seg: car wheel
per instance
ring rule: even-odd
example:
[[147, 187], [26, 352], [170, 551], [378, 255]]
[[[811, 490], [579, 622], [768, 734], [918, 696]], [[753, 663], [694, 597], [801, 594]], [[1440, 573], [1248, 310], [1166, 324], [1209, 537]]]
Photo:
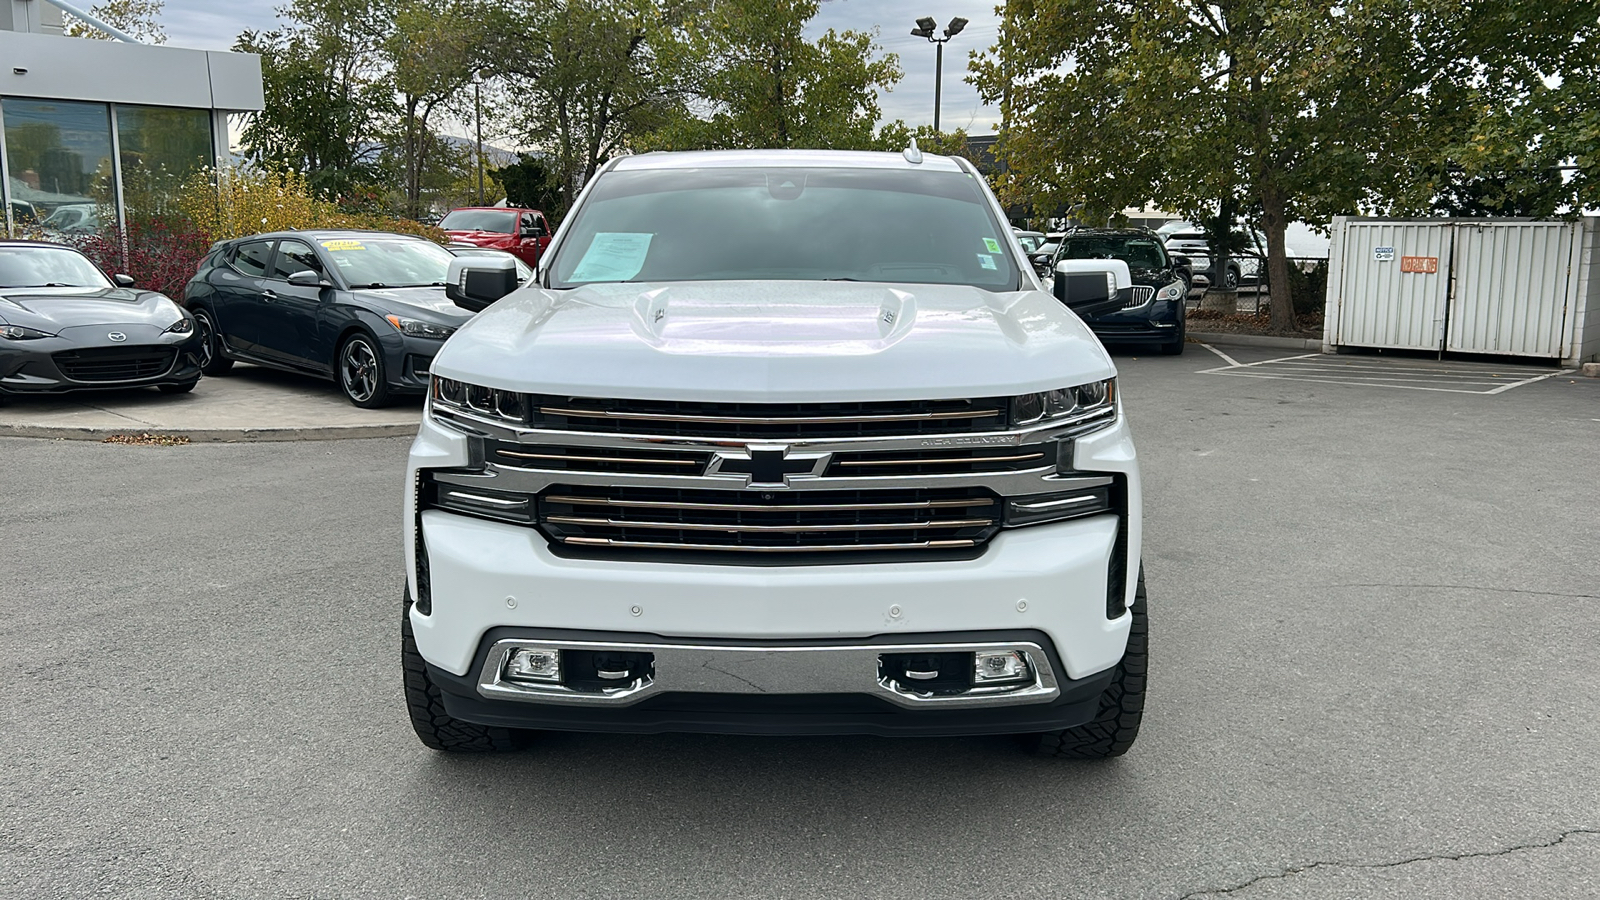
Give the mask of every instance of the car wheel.
[[192, 311], [201, 338], [200, 359], [201, 371], [206, 375], [222, 375], [232, 368], [233, 360], [225, 358], [222, 354], [218, 332], [210, 313], [206, 309], [198, 308]]
[[1145, 701], [1148, 657], [1148, 630], [1145, 583], [1141, 567], [1132, 614], [1132, 624], [1124, 656], [1116, 666], [1112, 681], [1101, 696], [1096, 717], [1082, 726], [1030, 736], [1036, 754], [1057, 758], [1102, 759], [1123, 755], [1132, 747], [1140, 729]]
[[162, 393], [173, 394], [178, 394], [187, 393], [193, 391], [199, 381], [197, 380], [179, 384], [167, 384], [159, 385], [158, 388]]
[[409, 616], [412, 603], [408, 591], [403, 606], [401, 637], [401, 658], [405, 699], [413, 729], [424, 745], [436, 750], [452, 752], [488, 752], [514, 749], [518, 744], [519, 733], [510, 729], [480, 725], [453, 718], [445, 711], [440, 691], [428, 676], [426, 665], [417, 648]]
[[1229, 290], [1237, 289], [1240, 281], [1240, 270], [1236, 267], [1230, 266], [1226, 272], [1225, 281], [1225, 288]]
[[1175, 339], [1168, 343], [1162, 344], [1160, 348], [1162, 355], [1181, 355], [1184, 351], [1186, 340], [1186, 323], [1184, 319], [1180, 318]]
[[389, 387], [382, 353], [375, 339], [365, 333], [359, 332], [350, 336], [340, 347], [336, 368], [340, 387], [347, 398], [353, 405], [363, 408], [380, 408], [389, 402]]

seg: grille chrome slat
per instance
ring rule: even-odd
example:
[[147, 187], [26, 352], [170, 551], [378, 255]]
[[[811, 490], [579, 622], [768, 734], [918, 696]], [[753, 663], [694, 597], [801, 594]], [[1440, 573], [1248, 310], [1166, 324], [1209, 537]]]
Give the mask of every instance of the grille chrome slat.
[[633, 412], [620, 412], [608, 410], [579, 410], [541, 407], [539, 411], [545, 414], [572, 417], [698, 424], [752, 424], [759, 425], [852, 424], [972, 419], [1000, 416], [1005, 411], [998, 409], [965, 411], [847, 416], [808, 416], [774, 417], [746, 416], [739, 417]]
[[621, 434], [784, 441], [801, 441], [831, 438], [966, 434], [1001, 430], [1008, 426], [1010, 399], [1002, 397], [965, 399], [885, 401], [847, 401], [813, 404], [720, 402], [712, 403], [660, 400], [605, 399], [542, 394], [529, 396], [533, 429], [589, 434]]
[[679, 459], [659, 458], [593, 456], [521, 452], [501, 449], [496, 451], [499, 455], [522, 459], [539, 460], [553, 460], [579, 462], [620, 463], [648, 465], [662, 465], [695, 466], [704, 465], [700, 461], [692, 459], [683, 460]]
[[947, 508], [967, 508], [990, 505], [994, 501], [984, 498], [961, 500], [838, 504], [817, 503], [783, 506], [752, 504], [676, 502], [654, 501], [623, 501], [606, 498], [590, 498], [571, 496], [548, 496], [545, 501], [582, 505], [601, 505], [617, 507], [634, 507], [652, 509], [670, 509], [700, 511], [753, 511], [764, 512], [797, 509], [812, 511], [899, 510]]
[[756, 553], [792, 553], [828, 551], [887, 552], [913, 550], [959, 549], [977, 546], [976, 540], [961, 539], [881, 544], [834, 545], [825, 547], [807, 546], [768, 546], [697, 544], [619, 540], [606, 538], [563, 537], [561, 542], [571, 545], [628, 549], [683, 550]]
[[855, 467], [939, 465], [964, 464], [973, 464], [1027, 461], [1045, 458], [1045, 454], [1040, 452], [1026, 454], [1002, 456], [986, 456], [934, 458], [847, 460], [840, 461], [837, 465]]
[[864, 531], [910, 531], [992, 526], [996, 523], [993, 519], [935, 520], [916, 522], [858, 523], [827, 525], [752, 525], [672, 522], [630, 519], [622, 520], [553, 515], [545, 518], [547, 522], [604, 527], [726, 532], [735, 533], [814, 533]]

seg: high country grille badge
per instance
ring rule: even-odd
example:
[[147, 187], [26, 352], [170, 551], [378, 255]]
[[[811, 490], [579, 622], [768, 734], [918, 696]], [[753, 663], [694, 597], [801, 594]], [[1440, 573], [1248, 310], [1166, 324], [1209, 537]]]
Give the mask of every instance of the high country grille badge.
[[764, 445], [752, 444], [744, 451], [731, 450], [715, 452], [705, 474], [711, 477], [746, 477], [746, 486], [753, 488], [789, 487], [791, 477], [813, 478], [821, 476], [832, 455], [828, 453], [790, 453], [787, 445]]

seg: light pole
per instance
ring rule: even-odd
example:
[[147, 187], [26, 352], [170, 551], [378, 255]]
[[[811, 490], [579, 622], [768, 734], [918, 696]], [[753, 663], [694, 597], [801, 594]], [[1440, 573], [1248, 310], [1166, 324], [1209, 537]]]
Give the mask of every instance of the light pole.
[[484, 194], [484, 161], [482, 127], [481, 96], [481, 88], [482, 78], [480, 73], [474, 73], [473, 83], [474, 89], [474, 103], [476, 138], [476, 153], [478, 189], [478, 205], [483, 206], [486, 201]]
[[936, 62], [935, 103], [933, 125], [935, 133], [940, 132], [940, 111], [942, 84], [942, 56], [943, 44], [961, 32], [968, 23], [967, 19], [955, 16], [944, 30], [942, 38], [935, 36], [936, 20], [931, 17], [922, 17], [916, 20], [917, 27], [910, 32], [914, 36], [921, 37], [936, 45]]

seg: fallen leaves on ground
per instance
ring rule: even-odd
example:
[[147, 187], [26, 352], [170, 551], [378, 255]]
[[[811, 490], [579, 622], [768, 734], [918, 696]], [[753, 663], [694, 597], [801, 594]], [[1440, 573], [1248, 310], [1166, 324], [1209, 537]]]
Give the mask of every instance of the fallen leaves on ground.
[[104, 439], [103, 443], [112, 443], [134, 445], [172, 446], [185, 445], [190, 443], [190, 439], [186, 436], [180, 435], [154, 434], [147, 432], [136, 434], [115, 434]]

